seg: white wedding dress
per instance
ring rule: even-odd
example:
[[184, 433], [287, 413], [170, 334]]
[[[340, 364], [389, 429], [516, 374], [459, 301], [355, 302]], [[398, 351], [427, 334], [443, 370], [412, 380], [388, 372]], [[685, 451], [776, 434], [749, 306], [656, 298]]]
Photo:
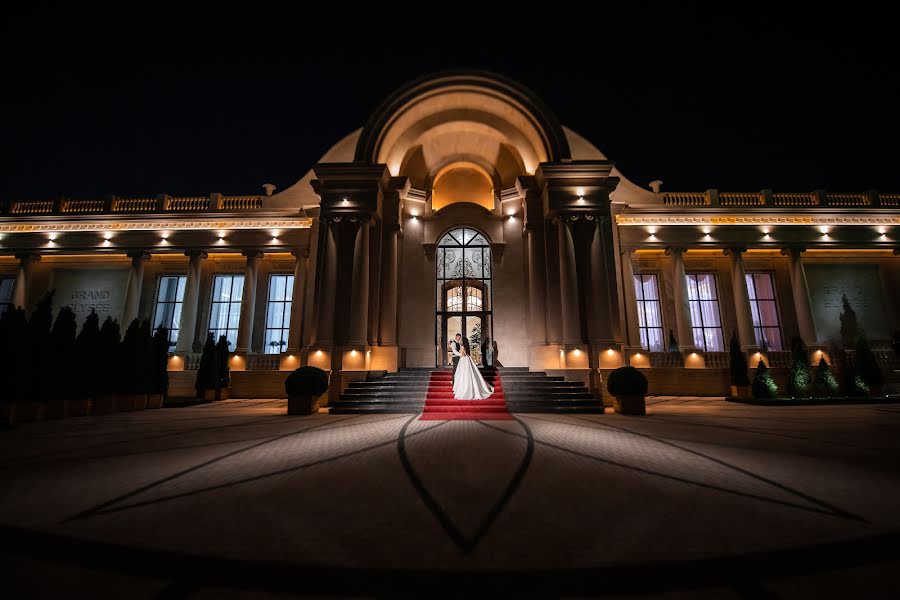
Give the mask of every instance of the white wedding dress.
[[486, 383], [473, 359], [469, 355], [464, 355], [460, 359], [456, 368], [455, 375], [455, 380], [453, 386], [454, 398], [458, 400], [482, 400], [487, 398], [494, 392], [493, 388]]

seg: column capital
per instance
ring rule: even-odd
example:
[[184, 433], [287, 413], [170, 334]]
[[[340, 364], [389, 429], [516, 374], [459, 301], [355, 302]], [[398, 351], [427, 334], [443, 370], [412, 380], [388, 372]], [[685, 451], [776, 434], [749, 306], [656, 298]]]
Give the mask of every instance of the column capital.
[[146, 261], [151, 259], [151, 255], [149, 251], [145, 250], [135, 250], [129, 251], [126, 255], [134, 261]]
[[189, 249], [184, 252], [184, 256], [191, 258], [199, 257], [202, 261], [208, 258], [208, 254], [205, 250], [197, 249]]
[[33, 252], [23, 252], [21, 253], [16, 253], [14, 257], [24, 263], [27, 262], [41, 262], [41, 255], [37, 253]]
[[735, 254], [739, 256], [747, 251], [747, 247], [735, 246], [733, 247], [727, 247], [723, 249], [723, 255], [728, 256]]
[[665, 249], [665, 256], [676, 255], [681, 255], [687, 252], [689, 249], [682, 247], [670, 246]]
[[796, 245], [792, 246], [786, 246], [781, 249], [781, 254], [785, 256], [794, 254], [798, 255], [806, 251], [806, 246], [801, 246]]
[[308, 258], [310, 255], [310, 251], [308, 247], [303, 247], [301, 248], [296, 248], [291, 251], [291, 253], [295, 258], [299, 259], [304, 258]]
[[258, 249], [246, 249], [241, 252], [242, 256], [247, 257], [248, 261], [253, 260], [257, 260], [263, 258], [264, 254]]

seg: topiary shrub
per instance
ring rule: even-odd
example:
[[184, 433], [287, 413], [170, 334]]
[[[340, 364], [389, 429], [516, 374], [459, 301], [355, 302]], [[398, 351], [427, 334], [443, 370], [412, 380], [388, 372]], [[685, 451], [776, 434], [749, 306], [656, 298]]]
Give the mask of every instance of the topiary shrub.
[[136, 317], [128, 326], [120, 343], [116, 357], [117, 366], [115, 391], [121, 394], [138, 394], [141, 386], [141, 364], [143, 360], [143, 348], [141, 344], [141, 323]]
[[204, 344], [198, 368], [195, 386], [198, 398], [203, 398], [205, 390], [214, 390], [218, 379], [217, 371], [218, 365], [215, 359], [215, 341], [212, 332], [208, 332], [206, 340]]
[[607, 383], [608, 392], [612, 395], [618, 397], [641, 396], [645, 396], [648, 389], [648, 382], [646, 377], [637, 369], [631, 366], [626, 366], [615, 369], [609, 376]]
[[102, 372], [100, 366], [101, 349], [99, 317], [93, 308], [85, 321], [75, 341], [75, 364], [78, 375], [75, 388], [78, 395], [85, 398], [92, 398], [98, 393]]
[[876, 358], [870, 347], [865, 333], [861, 332], [858, 337], [856, 345], [855, 358], [855, 366], [857, 374], [867, 386], [868, 390], [872, 390], [879, 392], [884, 383], [884, 377]]
[[216, 390], [229, 388], [230, 385], [229, 346], [226, 336], [221, 334], [215, 348], [215, 355], [217, 366], [217, 375]]
[[169, 349], [168, 332], [167, 328], [161, 326], [156, 330], [151, 341], [151, 363], [150, 367], [151, 375], [149, 393], [156, 394], [166, 395], [168, 388], [168, 367]]
[[788, 380], [787, 393], [792, 397], [807, 397], [809, 393], [812, 381], [808, 351], [800, 336], [792, 339], [792, 361]]
[[101, 374], [97, 382], [97, 394], [108, 394], [114, 392], [118, 384], [115, 373], [118, 368], [118, 350], [121, 336], [119, 323], [108, 315], [99, 331], [99, 341], [100, 351], [98, 360], [100, 364], [99, 370]]
[[822, 357], [818, 363], [815, 376], [813, 382], [813, 390], [816, 395], [822, 397], [831, 397], [837, 395], [839, 390], [839, 386], [838, 381], [824, 357]]
[[70, 307], [64, 306], [59, 311], [51, 330], [49, 339], [50, 345], [49, 350], [55, 373], [53, 377], [49, 378], [49, 390], [53, 398], [62, 398], [72, 395], [76, 387], [76, 378], [75, 350], [77, 326], [75, 314]]
[[305, 366], [294, 370], [285, 380], [285, 390], [288, 396], [320, 396], [328, 390], [328, 376], [326, 372], [319, 368], [310, 366]]
[[730, 368], [731, 384], [735, 386], [746, 386], [750, 385], [748, 374], [748, 365], [745, 353], [741, 350], [740, 345], [735, 333], [733, 331], [730, 342]]
[[45, 294], [38, 302], [28, 321], [28, 326], [25, 349], [27, 358], [25, 364], [25, 375], [29, 384], [26, 397], [37, 401], [44, 400], [47, 395], [49, 380], [44, 371], [49, 363], [49, 348], [50, 334], [53, 322], [52, 315], [52, 305], [53, 291]]
[[752, 385], [752, 393], [755, 398], [776, 398], [778, 393], [778, 387], [768, 370], [768, 368], [761, 358], [756, 368], [754, 379]]

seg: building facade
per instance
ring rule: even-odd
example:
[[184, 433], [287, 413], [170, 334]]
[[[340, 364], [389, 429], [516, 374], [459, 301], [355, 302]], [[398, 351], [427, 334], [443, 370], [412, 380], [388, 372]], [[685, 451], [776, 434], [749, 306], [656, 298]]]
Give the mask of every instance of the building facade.
[[658, 181], [645, 188], [630, 182], [592, 143], [562, 125], [534, 93], [500, 76], [477, 72], [451, 72], [415, 81], [389, 96], [362, 127], [338, 142], [293, 187], [256, 196], [230, 196], [12, 200], [0, 215], [0, 302], [31, 308], [44, 292], [55, 289], [54, 306], [70, 305], [81, 318], [92, 309], [126, 324], [136, 317], [171, 328], [172, 394], [189, 393], [200, 347], [209, 332], [227, 337], [232, 347], [233, 396], [280, 397], [284, 373], [304, 363], [330, 371], [333, 399], [345, 385], [372, 372], [446, 364], [448, 339], [461, 332], [478, 348], [488, 337], [502, 366], [524, 366], [584, 381], [601, 394], [604, 373], [625, 363], [647, 369], [652, 394], [726, 394], [729, 338], [734, 334], [753, 364], [761, 358], [776, 368], [786, 365], [792, 338], [799, 336], [809, 346], [814, 363], [839, 336], [839, 315], [846, 295], [887, 370], [896, 367], [887, 349], [893, 331], [900, 329], [900, 194], [809, 192], [663, 192]]

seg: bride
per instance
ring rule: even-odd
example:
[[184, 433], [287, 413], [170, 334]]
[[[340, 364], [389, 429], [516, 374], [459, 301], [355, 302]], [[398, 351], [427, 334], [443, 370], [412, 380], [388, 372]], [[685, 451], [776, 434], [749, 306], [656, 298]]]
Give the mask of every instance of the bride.
[[488, 398], [494, 392], [493, 388], [486, 383], [473, 359], [471, 358], [468, 341], [458, 333], [451, 345], [454, 366], [453, 385], [454, 398], [458, 400], [480, 400]]

